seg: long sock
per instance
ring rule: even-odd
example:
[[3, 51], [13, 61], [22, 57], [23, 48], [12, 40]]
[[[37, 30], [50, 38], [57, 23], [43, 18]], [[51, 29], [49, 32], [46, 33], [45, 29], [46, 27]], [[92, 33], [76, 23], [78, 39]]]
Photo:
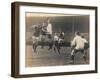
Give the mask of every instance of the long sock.
[[86, 61], [86, 56], [83, 56], [85, 63]]
[[72, 54], [71, 59], [74, 60], [74, 55], [73, 56]]

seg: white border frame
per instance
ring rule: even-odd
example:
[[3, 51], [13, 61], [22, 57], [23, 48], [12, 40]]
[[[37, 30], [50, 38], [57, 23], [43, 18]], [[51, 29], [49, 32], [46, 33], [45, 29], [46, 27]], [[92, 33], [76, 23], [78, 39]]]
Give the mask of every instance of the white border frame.
[[[19, 64], [20, 66], [19, 67], [20, 71], [19, 69], [19, 74], [35, 74], [46, 73], [50, 73], [65, 72], [71, 72], [80, 71], [84, 71], [95, 70], [95, 53], [94, 55], [95, 51], [95, 10], [78, 9], [68, 8], [59, 8], [49, 7], [45, 7], [29, 6], [20, 6], [19, 17], [19, 29], [20, 31], [19, 40], [20, 38], [19, 43], [20, 41], [19, 46], [20, 49], [19, 54], [19, 61], [20, 59]], [[35, 67], [29, 68], [25, 67], [25, 12], [37, 12], [50, 13], [69, 14], [74, 14], [78, 15], [79, 14], [86, 15], [90, 15], [90, 28], [91, 26], [90, 31], [90, 64], [88, 65], [72, 65], [62, 66], [58, 66], [42, 67]]]

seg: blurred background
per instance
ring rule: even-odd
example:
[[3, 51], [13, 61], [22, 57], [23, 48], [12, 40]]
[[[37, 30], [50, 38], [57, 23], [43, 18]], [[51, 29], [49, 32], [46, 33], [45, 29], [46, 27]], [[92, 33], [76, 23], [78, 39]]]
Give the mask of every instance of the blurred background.
[[28, 44], [32, 43], [32, 37], [31, 39], [32, 35], [33, 28], [32, 30], [32, 25], [34, 25], [38, 23], [40, 24], [44, 22], [42, 21], [45, 21], [47, 17], [49, 17], [51, 21], [53, 33], [53, 35], [56, 31], [56, 33], [63, 32], [65, 33], [65, 40], [66, 42], [70, 42], [73, 38], [75, 32], [78, 31], [82, 33], [82, 35], [83, 33], [85, 37], [89, 42], [89, 15], [72, 15], [70, 14], [66, 15], [52, 14], [47, 14], [33, 13], [26, 13], [26, 43]]

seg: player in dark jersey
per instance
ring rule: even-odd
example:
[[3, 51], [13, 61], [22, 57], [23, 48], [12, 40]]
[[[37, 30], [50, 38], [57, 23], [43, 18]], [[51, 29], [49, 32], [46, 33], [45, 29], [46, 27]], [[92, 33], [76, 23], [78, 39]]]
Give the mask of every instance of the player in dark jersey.
[[44, 48], [44, 44], [47, 33], [47, 26], [45, 22], [43, 22], [41, 28], [41, 35], [40, 33], [41, 41], [41, 48]]
[[40, 32], [40, 29], [38, 25], [35, 25], [33, 29], [33, 31], [34, 29], [32, 38], [33, 40], [33, 48], [34, 52], [38, 53], [37, 52], [37, 50], [36, 49], [38, 45]]
[[83, 58], [86, 63], [87, 57], [87, 51], [89, 47], [89, 43], [88, 42], [85, 38], [83, 34], [81, 36], [84, 42], [85, 42], [84, 45]]

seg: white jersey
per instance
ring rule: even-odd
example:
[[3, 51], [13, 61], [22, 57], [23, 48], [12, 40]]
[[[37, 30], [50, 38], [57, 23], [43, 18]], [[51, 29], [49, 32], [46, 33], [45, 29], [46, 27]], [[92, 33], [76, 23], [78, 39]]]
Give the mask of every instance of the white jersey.
[[88, 43], [88, 41], [84, 38], [82, 38], [82, 39], [84, 43]]
[[55, 35], [54, 37], [54, 41], [58, 41], [59, 39], [59, 37]]
[[47, 27], [47, 32], [50, 34], [52, 34], [52, 24], [49, 23]]
[[84, 46], [87, 41], [83, 38], [82, 37], [77, 35], [78, 36], [75, 36], [71, 44], [73, 46], [75, 46], [75, 49], [84, 49]]

